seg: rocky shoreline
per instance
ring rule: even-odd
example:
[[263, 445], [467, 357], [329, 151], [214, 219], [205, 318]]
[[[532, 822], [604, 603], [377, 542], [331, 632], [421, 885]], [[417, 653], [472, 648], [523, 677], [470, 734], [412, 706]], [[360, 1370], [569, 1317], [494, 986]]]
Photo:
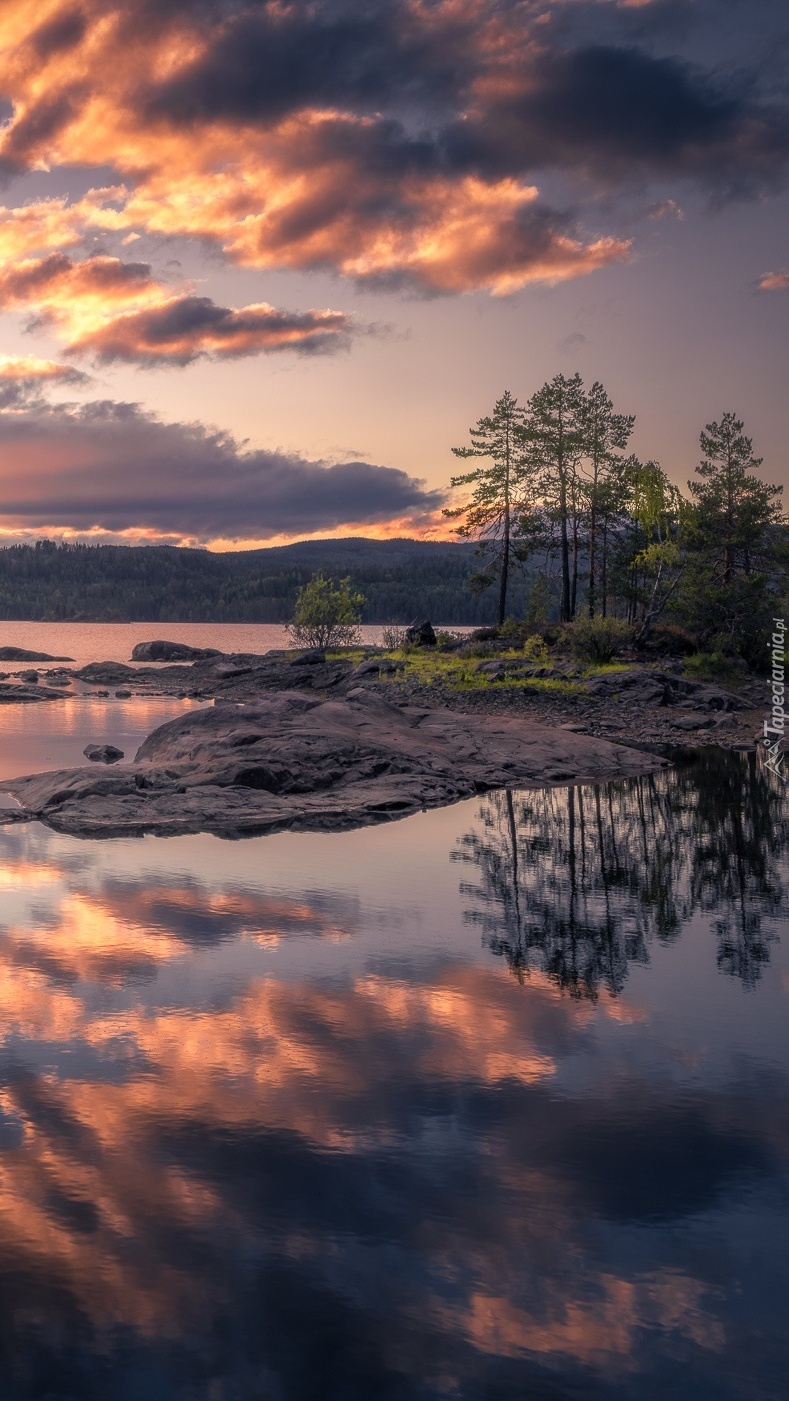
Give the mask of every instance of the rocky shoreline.
[[7, 820], [40, 820], [59, 831], [91, 837], [208, 831], [231, 837], [284, 829], [336, 831], [389, 820], [503, 786], [534, 787], [648, 774], [666, 766], [665, 758], [557, 728], [548, 728], [510, 717], [468, 717], [446, 709], [395, 706], [371, 689], [355, 687], [342, 698], [328, 699], [301, 691], [284, 691], [239, 704], [229, 703], [193, 710], [159, 727], [141, 746], [131, 766], [97, 770], [95, 765], [20, 778], [6, 785], [22, 805]]
[[736, 693], [683, 676], [675, 664], [629, 666], [552, 690], [539, 686], [549, 668], [510, 658], [485, 662], [485, 688], [460, 689], [435, 679], [424, 681], [378, 647], [328, 655], [317, 650], [228, 655], [204, 650], [192, 658], [183, 644], [142, 644], [134, 653], [143, 664], [151, 657], [178, 657], [155, 665], [99, 662], [77, 669], [4, 678], [1, 698], [56, 700], [76, 685], [87, 695], [170, 695], [213, 703], [160, 727], [144, 742], [131, 765], [97, 773], [97, 765], [20, 778], [5, 786], [23, 806], [3, 811], [2, 821], [41, 820], [62, 831], [94, 836], [152, 832], [167, 834], [205, 830], [232, 836], [287, 827], [335, 830], [386, 820], [496, 787], [598, 781], [649, 772], [666, 765], [664, 754], [672, 747], [712, 743], [752, 749], [761, 718], [753, 691]]

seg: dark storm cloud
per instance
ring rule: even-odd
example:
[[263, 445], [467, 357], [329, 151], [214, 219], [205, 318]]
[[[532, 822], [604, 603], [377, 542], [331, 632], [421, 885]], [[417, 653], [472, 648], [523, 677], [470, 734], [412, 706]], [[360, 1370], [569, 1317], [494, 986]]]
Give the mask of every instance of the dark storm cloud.
[[470, 24], [447, 21], [431, 32], [413, 23], [405, 4], [387, 3], [356, 5], [319, 5], [276, 12], [270, 5], [249, 6], [218, 27], [213, 43], [191, 68], [167, 81], [152, 93], [147, 108], [152, 115], [165, 115], [179, 122], [209, 119], [270, 120], [306, 106], [341, 105], [343, 109], [372, 110], [416, 100], [434, 105], [439, 99], [457, 95], [459, 83], [473, 72]]
[[789, 151], [789, 110], [758, 103], [749, 94], [722, 85], [689, 64], [673, 58], [654, 57], [636, 48], [590, 46], [570, 52], [543, 55], [521, 90], [490, 106], [478, 119], [456, 124], [445, 136], [450, 161], [490, 174], [549, 167], [573, 168], [606, 183], [650, 176], [692, 176], [706, 183], [725, 183], [743, 189], [768, 184], [784, 172]]
[[[710, 14], [685, 3], [646, 5], [635, 10], [602, 3], [579, 7], [589, 30], [594, 22], [608, 32], [611, 42], [564, 47], [564, 27], [584, 28], [573, 7], [555, 6], [537, 49], [526, 43], [530, 9], [491, 5], [481, 11], [441, 10], [432, 29], [417, 24], [407, 4], [392, 2], [369, 6], [327, 4], [279, 13], [267, 5], [239, 6], [216, 30], [206, 50], [194, 64], [147, 93], [148, 114], [188, 124], [216, 119], [265, 123], [312, 106], [365, 111], [374, 119], [356, 156], [361, 171], [379, 170], [382, 159], [396, 177], [416, 165], [436, 173], [473, 168], [485, 178], [555, 167], [578, 169], [607, 182], [652, 174], [689, 176], [744, 189], [761, 187], [784, 171], [789, 150], [789, 120], [786, 105], [760, 104], [751, 81], [724, 79], [676, 57], [657, 56], [632, 42], [638, 26], [644, 42], [655, 29], [666, 35]], [[458, 119], [419, 137], [386, 121], [387, 108], [439, 103], [453, 106]], [[512, 62], [491, 51], [486, 35], [492, 22], [512, 29]], [[472, 85], [506, 73], [506, 99], [478, 95]]]
[[65, 51], [80, 43], [84, 36], [87, 28], [87, 21], [85, 15], [77, 9], [70, 10], [66, 9], [55, 15], [54, 19], [48, 21], [32, 34], [32, 42], [40, 58], [44, 59], [53, 54]]
[[433, 512], [441, 506], [444, 498], [401, 470], [357, 462], [328, 466], [278, 451], [246, 451], [230, 436], [198, 424], [167, 423], [133, 405], [108, 401], [92, 403], [80, 408], [34, 401], [0, 417], [0, 488], [3, 519], [21, 526], [62, 526], [84, 531], [96, 527], [111, 531], [137, 529], [208, 540], [222, 536], [256, 538], [329, 530], [346, 523], [372, 523]]

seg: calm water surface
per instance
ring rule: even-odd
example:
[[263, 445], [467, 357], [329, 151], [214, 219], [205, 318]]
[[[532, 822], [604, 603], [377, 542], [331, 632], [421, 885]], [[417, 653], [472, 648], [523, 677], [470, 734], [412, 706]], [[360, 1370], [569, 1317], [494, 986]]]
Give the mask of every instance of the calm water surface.
[[[159, 638], [187, 643], [197, 647], [214, 647], [227, 653], [242, 652], [262, 653], [272, 649], [292, 646], [287, 627], [276, 624], [237, 624], [146, 622], [136, 623], [73, 623], [15, 622], [1, 621], [0, 626], [0, 647], [13, 646], [70, 658], [81, 665], [98, 660], [130, 661], [132, 648], [138, 643]], [[359, 629], [362, 641], [368, 645], [381, 644], [382, 626], [366, 625]], [[472, 628], [461, 626], [451, 628], [458, 633], [470, 632]], [[3, 667], [11, 668], [18, 664], [4, 662]]]
[[231, 844], [208, 837], [87, 843], [36, 827], [0, 829], [2, 1053], [0, 1113], [0, 1270], [3, 1310], [0, 1398], [60, 1401], [523, 1401], [778, 1400], [786, 1395], [789, 999], [787, 802], [751, 757], [707, 751], [691, 767], [609, 786], [494, 795], [378, 828], [334, 836], [285, 834]]

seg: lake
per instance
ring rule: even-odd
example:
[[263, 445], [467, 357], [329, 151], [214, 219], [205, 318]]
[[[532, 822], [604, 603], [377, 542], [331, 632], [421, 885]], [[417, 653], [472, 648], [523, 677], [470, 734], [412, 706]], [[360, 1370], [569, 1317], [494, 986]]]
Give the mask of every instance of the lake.
[[[2, 1046], [0, 1050], [0, 1275], [3, 1293], [1, 1401], [524, 1401], [665, 1401], [776, 1401], [786, 1395], [789, 1001], [789, 812], [784, 791], [754, 756], [707, 749], [666, 773], [606, 785], [489, 795], [383, 826], [339, 835], [283, 834], [229, 843], [208, 836], [92, 842], [63, 837], [39, 826], [0, 828]], [[74, 701], [0, 710], [0, 727], [24, 724], [28, 758], [74, 750], [87, 718], [134, 739], [184, 701]]]
[[[277, 624], [149, 623], [56, 623], [14, 621], [0, 623], [0, 647], [19, 647], [56, 656], [67, 656], [80, 665], [99, 660], [128, 662], [136, 643], [158, 639], [183, 642], [196, 647], [213, 647], [228, 653], [240, 652], [263, 653], [274, 648], [286, 648], [293, 645], [286, 626]], [[359, 630], [361, 641], [369, 645], [379, 645], [382, 639], [383, 625], [362, 625]], [[474, 629], [464, 625], [451, 628], [454, 632], [467, 633]], [[9, 668], [18, 664], [4, 663]]]

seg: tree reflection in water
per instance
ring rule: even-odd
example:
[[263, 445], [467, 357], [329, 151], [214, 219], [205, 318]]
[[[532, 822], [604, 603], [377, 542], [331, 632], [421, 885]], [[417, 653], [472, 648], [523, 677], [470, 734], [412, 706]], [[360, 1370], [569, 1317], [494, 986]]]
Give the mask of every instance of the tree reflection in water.
[[485, 945], [505, 958], [520, 981], [539, 968], [576, 998], [595, 998], [602, 987], [615, 994], [623, 989], [631, 963], [648, 963], [650, 941], [674, 941], [694, 915], [710, 915], [717, 940], [717, 967], [751, 987], [758, 981], [776, 935], [772, 923], [789, 911], [785, 860], [789, 835], [789, 809], [780, 783], [764, 768], [756, 754], [734, 754], [712, 747], [699, 751], [694, 760], [655, 775], [607, 784], [490, 794], [481, 805], [478, 824], [460, 839], [452, 859], [478, 867], [480, 880], [460, 886], [470, 902], [465, 918], [481, 926]]

